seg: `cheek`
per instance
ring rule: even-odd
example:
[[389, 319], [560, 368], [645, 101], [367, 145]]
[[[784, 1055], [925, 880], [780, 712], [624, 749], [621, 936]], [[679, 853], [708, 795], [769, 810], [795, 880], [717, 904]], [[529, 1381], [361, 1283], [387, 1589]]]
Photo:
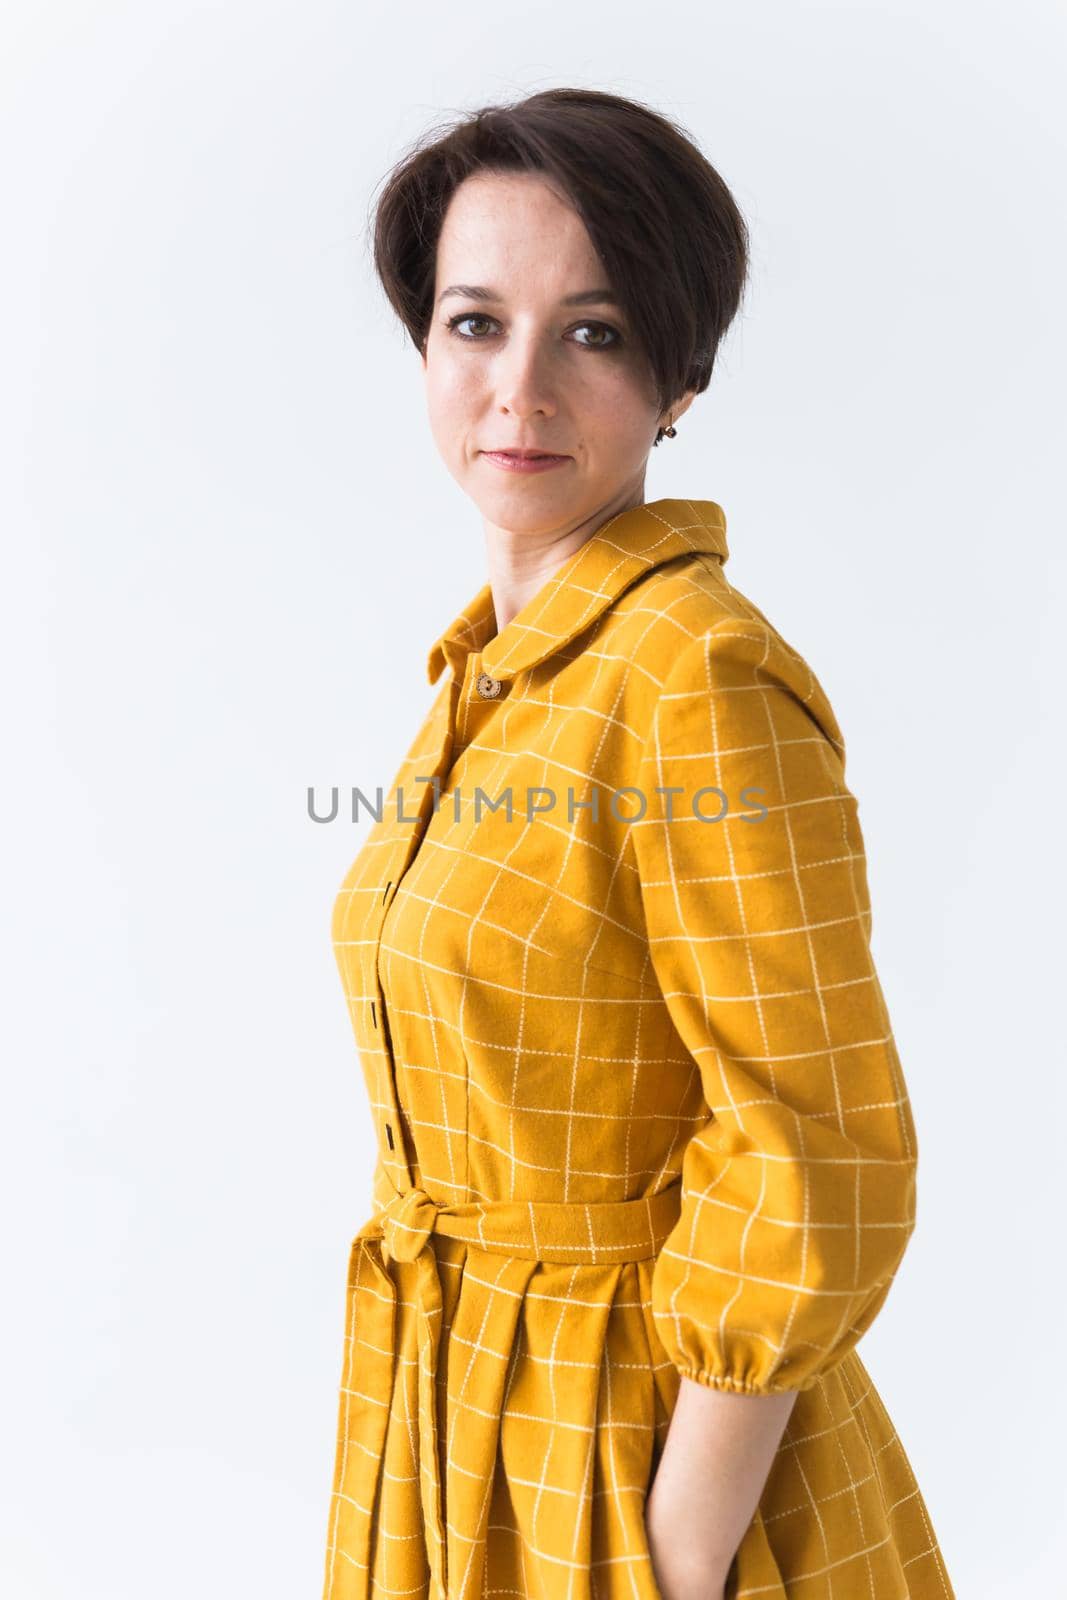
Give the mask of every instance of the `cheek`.
[[583, 386], [581, 400], [582, 411], [589, 426], [602, 434], [608, 444], [624, 453], [636, 441], [643, 440], [654, 422], [652, 405], [629, 370], [620, 368], [609, 374], [603, 375], [597, 383]]
[[430, 348], [425, 373], [425, 386], [430, 415], [445, 429], [462, 421], [463, 415], [472, 409], [483, 387], [475, 362], [456, 360], [448, 350], [437, 350]]

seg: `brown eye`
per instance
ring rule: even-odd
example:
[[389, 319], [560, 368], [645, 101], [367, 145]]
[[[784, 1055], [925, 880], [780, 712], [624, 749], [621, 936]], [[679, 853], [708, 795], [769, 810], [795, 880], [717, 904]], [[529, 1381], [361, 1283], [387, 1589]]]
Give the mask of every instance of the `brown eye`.
[[620, 336], [616, 330], [607, 324], [595, 322], [580, 324], [576, 332], [584, 331], [590, 331], [596, 336], [592, 340], [580, 339], [578, 343], [589, 349], [607, 349], [620, 342]]
[[474, 323], [489, 324], [494, 320], [483, 314], [469, 313], [455, 316], [449, 319], [448, 325], [449, 331], [456, 334], [462, 339], [475, 340], [483, 336], [477, 333], [459, 333], [459, 325], [465, 323]]

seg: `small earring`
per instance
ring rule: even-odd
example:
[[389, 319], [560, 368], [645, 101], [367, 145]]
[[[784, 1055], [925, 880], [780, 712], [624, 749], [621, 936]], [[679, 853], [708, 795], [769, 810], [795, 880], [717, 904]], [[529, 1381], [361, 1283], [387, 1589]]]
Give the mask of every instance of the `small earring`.
[[676, 438], [677, 430], [673, 425], [673, 421], [669, 418], [668, 426], [664, 431], [666, 437], [671, 438]]

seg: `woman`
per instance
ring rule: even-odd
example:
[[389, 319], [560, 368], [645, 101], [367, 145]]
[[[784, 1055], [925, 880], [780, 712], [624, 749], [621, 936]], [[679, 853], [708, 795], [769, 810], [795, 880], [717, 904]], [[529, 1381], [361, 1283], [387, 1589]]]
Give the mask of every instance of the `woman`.
[[376, 208], [375, 265], [421, 357], [435, 444], [484, 520], [489, 580], [432, 645], [427, 675], [446, 678], [337, 897], [332, 930], [379, 1137], [370, 1219], [353, 1242], [325, 1597], [518, 1596], [649, 1600], [751, 1596], [946, 1598], [952, 1592], [918, 1485], [855, 1345], [881, 1308], [915, 1223], [916, 1131], [869, 945], [870, 916], [862, 838], [835, 715], [812, 670], [726, 577], [725, 517], [714, 501], [643, 500], [647, 458], [704, 389], [746, 281], [747, 230], [726, 186], [683, 132], [642, 105], [595, 91], [558, 89], [478, 113], [422, 142], [392, 173]]

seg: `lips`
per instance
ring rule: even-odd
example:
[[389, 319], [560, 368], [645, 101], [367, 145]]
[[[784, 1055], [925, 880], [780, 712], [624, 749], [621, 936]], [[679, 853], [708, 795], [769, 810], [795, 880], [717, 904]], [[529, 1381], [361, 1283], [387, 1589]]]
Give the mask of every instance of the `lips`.
[[480, 454], [486, 465], [508, 474], [533, 475], [549, 473], [570, 464], [573, 459], [568, 455], [551, 453], [528, 447], [499, 450], [483, 450]]

